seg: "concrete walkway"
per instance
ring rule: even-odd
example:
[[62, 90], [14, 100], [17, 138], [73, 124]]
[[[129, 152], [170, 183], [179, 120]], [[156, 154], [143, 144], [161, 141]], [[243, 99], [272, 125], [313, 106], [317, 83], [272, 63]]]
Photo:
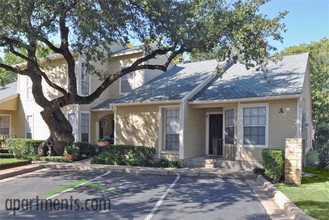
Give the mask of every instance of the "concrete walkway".
[[79, 161], [72, 163], [46, 162], [34, 162], [33, 164], [20, 167], [3, 170], [0, 170], [0, 180], [22, 174], [45, 168], [54, 169], [84, 171], [82, 170], [90, 171], [113, 172], [135, 174], [171, 175], [190, 176], [215, 177], [225, 178], [242, 179], [247, 183], [263, 206], [271, 219], [313, 219], [305, 214], [292, 202], [272, 184], [266, 180], [262, 176], [258, 176], [250, 172], [233, 169], [213, 168], [169, 168], [145, 167], [112, 165], [90, 164], [90, 159]]

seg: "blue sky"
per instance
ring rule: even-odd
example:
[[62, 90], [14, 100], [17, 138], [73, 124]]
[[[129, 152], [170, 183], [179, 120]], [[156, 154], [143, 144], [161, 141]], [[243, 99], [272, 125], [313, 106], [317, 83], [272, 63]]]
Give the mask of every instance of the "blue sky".
[[283, 21], [286, 26], [287, 31], [281, 35], [284, 36], [283, 43], [270, 41], [273, 45], [277, 47], [279, 52], [286, 47], [296, 45], [303, 43], [308, 43], [312, 41], [316, 41], [324, 37], [329, 37], [329, 0], [273, 0], [261, 7], [261, 13], [266, 14], [271, 18], [277, 15], [281, 11], [288, 10], [289, 12]]
[[[324, 37], [329, 37], [329, 0], [273, 0], [261, 7], [261, 13], [265, 14], [272, 18], [277, 15], [281, 11], [288, 10], [289, 12], [283, 21], [285, 24], [288, 31], [282, 34], [284, 38], [282, 43], [270, 40], [271, 44], [276, 47], [280, 51], [286, 47], [297, 45], [304, 43], [309, 43], [312, 41], [316, 41]], [[0, 56], [2, 56], [1, 50], [0, 52]]]

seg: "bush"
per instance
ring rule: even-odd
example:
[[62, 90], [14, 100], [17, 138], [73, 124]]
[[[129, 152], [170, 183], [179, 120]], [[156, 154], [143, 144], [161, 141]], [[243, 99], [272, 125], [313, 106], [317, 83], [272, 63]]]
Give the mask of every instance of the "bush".
[[88, 158], [94, 156], [99, 150], [97, 149], [99, 149], [97, 145], [88, 143], [86, 142], [76, 142], [71, 145], [79, 149], [77, 155], [78, 159]]
[[318, 147], [318, 153], [319, 151], [318, 158], [319, 161], [318, 166], [320, 168], [324, 168], [328, 166], [329, 164], [329, 139], [328, 142], [319, 146]]
[[317, 126], [315, 130], [315, 137], [316, 143], [315, 148], [318, 152], [319, 153], [318, 157], [319, 163], [318, 162], [318, 167], [323, 168], [329, 165], [329, 124], [323, 124], [318, 126]]
[[62, 156], [35, 156], [30, 158], [34, 161], [42, 161], [57, 162], [72, 162], [72, 160], [69, 160], [65, 158]]
[[155, 164], [154, 165], [154, 166], [159, 167], [171, 167], [178, 168], [182, 168], [185, 166], [179, 161], [170, 161], [163, 159], [161, 160], [159, 160], [161, 161]]
[[146, 166], [152, 164], [155, 154], [155, 148], [153, 148], [142, 146], [120, 145], [112, 145], [102, 150], [102, 152], [98, 155], [93, 157], [91, 163], [96, 164], [102, 164], [121, 165], [142, 166]]
[[319, 162], [318, 159], [319, 154], [317, 150], [310, 150], [306, 155], [306, 165], [315, 166], [317, 166]]
[[28, 158], [32, 156], [36, 156], [38, 154], [37, 150], [39, 145], [43, 142], [45, 141], [41, 140], [37, 140], [20, 138], [19, 138], [8, 138], [10, 139], [6, 139], [6, 145], [9, 150], [14, 153], [15, 157], [18, 158]]
[[275, 183], [276, 182], [277, 182], [282, 178], [283, 174], [283, 168], [284, 163], [283, 150], [277, 149], [263, 149], [262, 153], [263, 159], [264, 173], [265, 177]]
[[264, 169], [259, 167], [255, 167], [253, 170], [253, 174], [254, 173], [258, 175], [264, 175]]

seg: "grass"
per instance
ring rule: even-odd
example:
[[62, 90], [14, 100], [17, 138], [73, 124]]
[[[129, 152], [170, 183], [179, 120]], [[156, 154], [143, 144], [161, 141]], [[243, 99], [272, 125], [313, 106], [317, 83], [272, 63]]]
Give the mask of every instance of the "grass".
[[289, 198], [300, 208], [308, 215], [320, 220], [328, 219], [329, 207], [329, 169], [322, 168], [306, 167], [304, 172], [314, 174], [310, 177], [303, 177], [301, 186], [293, 186], [282, 183], [276, 184], [276, 187], [282, 192]]
[[59, 162], [72, 162], [72, 161], [65, 158], [63, 157], [65, 156], [35, 156], [37, 157], [32, 157], [33, 160], [40, 161], [44, 161]]
[[9, 168], [20, 166], [28, 164], [32, 163], [31, 162], [30, 160], [21, 159], [11, 158], [1, 158], [0, 161], [0, 169], [4, 169]]

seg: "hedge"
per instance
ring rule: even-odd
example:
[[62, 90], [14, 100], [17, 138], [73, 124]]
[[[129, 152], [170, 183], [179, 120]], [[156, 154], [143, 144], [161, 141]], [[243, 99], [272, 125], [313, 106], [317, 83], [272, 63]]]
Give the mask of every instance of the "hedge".
[[[15, 154], [16, 154], [15, 157], [21, 158], [27, 158], [32, 156], [36, 156], [38, 153], [37, 148], [38, 150], [38, 146], [45, 140], [37, 140], [21, 138], [8, 138], [10, 139], [6, 139], [6, 145], [9, 150]], [[18, 151], [21, 154], [17, 154]]]
[[102, 152], [98, 155], [93, 157], [91, 163], [96, 164], [102, 164], [121, 165], [142, 166], [146, 166], [152, 164], [155, 154], [155, 148], [147, 147], [143, 146], [121, 145], [111, 145], [102, 150]]
[[270, 180], [274, 183], [279, 181], [283, 176], [284, 170], [284, 155], [283, 150], [277, 149], [263, 149], [262, 152], [263, 159], [264, 173], [265, 177]]
[[97, 153], [99, 148], [98, 145], [87, 143], [89, 142], [76, 142], [72, 144], [73, 147], [77, 147], [79, 150], [78, 149], [77, 159], [80, 160], [78, 159], [88, 158], [93, 156]]

